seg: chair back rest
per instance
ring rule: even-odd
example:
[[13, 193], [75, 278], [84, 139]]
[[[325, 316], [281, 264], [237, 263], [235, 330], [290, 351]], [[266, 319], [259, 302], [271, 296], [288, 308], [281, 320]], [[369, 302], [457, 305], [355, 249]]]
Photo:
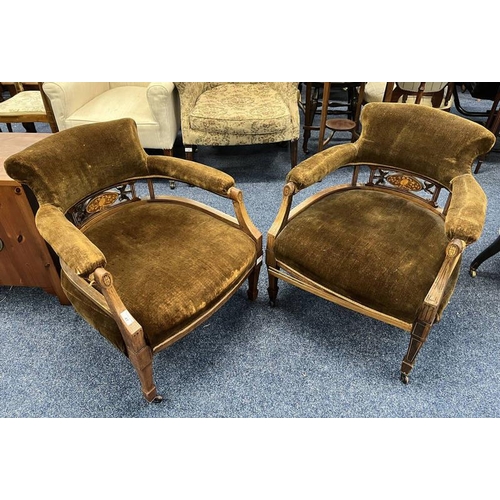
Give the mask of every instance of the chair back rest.
[[109, 82], [109, 85], [110, 89], [126, 86], [133, 86], [148, 87], [150, 82]]
[[449, 188], [452, 179], [459, 175], [470, 173], [473, 161], [479, 156], [486, 153], [494, 146], [495, 136], [484, 127], [467, 119], [426, 106], [398, 103], [368, 103], [364, 108], [361, 118], [362, 132], [356, 144], [358, 148], [358, 162], [363, 163], [373, 163], [402, 168], [431, 178]]
[[107, 122], [83, 125], [59, 132], [36, 143], [23, 151], [9, 157], [5, 162], [5, 169], [9, 176], [21, 183], [29, 186], [37, 198], [40, 205], [48, 203], [58, 207], [64, 212], [87, 196], [126, 179], [148, 174], [146, 163], [147, 156], [139, 141], [136, 124], [131, 118]]

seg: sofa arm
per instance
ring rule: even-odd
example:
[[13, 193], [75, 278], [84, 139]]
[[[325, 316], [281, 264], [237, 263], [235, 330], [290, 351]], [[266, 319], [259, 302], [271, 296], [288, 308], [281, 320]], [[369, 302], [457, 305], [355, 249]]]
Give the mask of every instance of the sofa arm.
[[146, 93], [149, 106], [156, 120], [162, 129], [168, 129], [175, 125], [177, 131], [180, 124], [180, 107], [178, 91], [173, 82], [152, 82], [148, 85]]
[[147, 156], [147, 166], [148, 170], [151, 175], [162, 175], [176, 179], [201, 188], [222, 196], [228, 196], [228, 190], [236, 184], [232, 177], [217, 169], [198, 163], [191, 161], [173, 157], [161, 156]]
[[455, 177], [451, 182], [451, 187], [452, 195], [451, 200], [445, 221], [445, 228], [447, 236], [451, 240], [457, 238], [462, 240], [469, 244], [478, 240], [481, 235], [486, 217], [487, 199], [485, 194], [480, 185], [471, 174], [465, 174]]
[[66, 119], [83, 106], [97, 96], [109, 90], [109, 83], [105, 82], [43, 82], [43, 89], [49, 100], [52, 107], [59, 130], [66, 130]]
[[102, 252], [76, 227], [65, 217], [61, 210], [50, 204], [40, 206], [35, 218], [36, 226], [44, 240], [48, 242], [56, 253], [73, 271], [79, 275], [86, 276], [90, 274], [99, 267], [104, 267], [106, 264], [106, 259]]
[[347, 143], [327, 149], [321, 152], [315, 154], [302, 162], [291, 170], [287, 176], [287, 182], [293, 182], [299, 190], [303, 189], [322, 180], [325, 176], [343, 166], [355, 162], [357, 157], [357, 147], [352, 143]]

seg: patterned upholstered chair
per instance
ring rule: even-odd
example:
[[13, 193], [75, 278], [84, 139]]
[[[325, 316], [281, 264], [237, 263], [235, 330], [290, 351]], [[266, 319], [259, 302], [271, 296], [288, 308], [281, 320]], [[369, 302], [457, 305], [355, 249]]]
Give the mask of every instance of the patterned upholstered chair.
[[[411, 332], [409, 347], [401, 366], [401, 378], [406, 384], [417, 355], [433, 324], [439, 321], [455, 287], [464, 248], [478, 239], [482, 231], [486, 210], [486, 196], [471, 173], [471, 166], [475, 158], [493, 146], [496, 137], [483, 127], [466, 119], [428, 107], [393, 103], [370, 103], [365, 106], [362, 116], [362, 134], [356, 142], [334, 146], [309, 158], [294, 168], [288, 175], [280, 210], [268, 234], [266, 258], [269, 276], [269, 294], [272, 305], [276, 302], [279, 279], [345, 307]], [[300, 191], [320, 181], [327, 182], [327, 175], [344, 166], [353, 166], [351, 183], [324, 188], [292, 209], [293, 197]]]
[[[215, 169], [178, 158], [147, 155], [141, 146], [135, 123], [130, 118], [98, 124], [84, 125], [59, 132], [12, 156], [4, 164], [11, 178], [31, 187], [40, 205], [36, 215], [36, 224], [41, 234], [60, 257], [62, 286], [77, 312], [130, 359], [139, 376], [144, 396], [149, 401], [160, 401], [153, 379], [152, 357], [194, 329], [223, 305], [248, 278], [249, 284], [248, 297], [253, 300], [257, 295], [257, 283], [262, 253], [261, 235], [249, 219], [242, 198], [231, 177]], [[154, 186], [157, 179], [183, 181], [226, 198], [234, 207], [235, 217], [186, 198], [156, 195]]]
[[180, 126], [180, 115], [178, 94], [173, 82], [44, 82], [43, 89], [50, 101], [60, 131], [84, 124], [99, 123], [124, 118], [131, 118], [136, 122], [141, 145], [145, 148], [162, 150], [165, 155], [171, 156], [173, 148]]
[[194, 146], [217, 146], [263, 144], [290, 141], [291, 157], [292, 168], [297, 162], [297, 147], [299, 135], [299, 100], [298, 83], [262, 83], [176, 82], [180, 97], [181, 107], [181, 131], [187, 159], [192, 159]]

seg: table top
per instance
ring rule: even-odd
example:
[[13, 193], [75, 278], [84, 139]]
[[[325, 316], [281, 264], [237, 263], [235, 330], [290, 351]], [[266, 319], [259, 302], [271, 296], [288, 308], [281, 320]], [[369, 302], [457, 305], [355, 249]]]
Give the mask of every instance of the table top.
[[50, 133], [16, 133], [2, 132], [0, 135], [0, 182], [4, 185], [15, 185], [19, 184], [10, 178], [5, 171], [4, 167], [4, 163], [7, 158], [13, 154], [22, 151], [27, 147], [51, 135]]

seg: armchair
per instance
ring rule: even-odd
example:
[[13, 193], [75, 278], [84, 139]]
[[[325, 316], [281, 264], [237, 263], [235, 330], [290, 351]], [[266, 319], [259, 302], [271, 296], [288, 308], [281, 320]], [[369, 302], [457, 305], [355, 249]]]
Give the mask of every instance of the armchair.
[[216, 146], [262, 144], [289, 141], [290, 145], [292, 167], [297, 164], [297, 147], [299, 135], [299, 97], [298, 84], [285, 82], [263, 83], [176, 82], [181, 104], [181, 131], [187, 159], [193, 159], [193, 150], [196, 145]]
[[161, 149], [165, 155], [172, 156], [172, 151], [180, 126], [180, 114], [178, 93], [172, 82], [45, 82], [42, 87], [51, 104], [59, 130], [63, 130], [84, 124], [105, 122], [123, 118], [131, 118], [136, 122], [140, 142], [143, 148]]
[[[495, 137], [483, 127], [466, 119], [428, 107], [410, 104], [370, 103], [365, 106], [362, 116], [362, 133], [357, 141], [332, 147], [307, 159], [289, 172], [280, 210], [268, 233], [266, 259], [269, 277], [269, 294], [271, 305], [276, 305], [279, 279], [347, 308], [411, 332], [409, 346], [401, 367], [401, 380], [407, 384], [417, 355], [433, 325], [441, 318], [455, 287], [463, 250], [480, 237], [486, 213], [486, 196], [470, 172], [474, 158], [493, 147]], [[343, 166], [351, 166], [353, 171], [351, 183], [326, 188], [309, 197], [292, 209], [293, 197], [300, 191], [321, 181], [326, 182], [326, 176]]]
[[[253, 300], [257, 297], [257, 281], [262, 258], [262, 237], [247, 215], [240, 190], [235, 187], [233, 178], [216, 169], [177, 158], [147, 155], [141, 146], [133, 119], [122, 119], [100, 124], [83, 125], [60, 132], [8, 158], [4, 166], [11, 177], [31, 187], [40, 205], [36, 215], [36, 224], [40, 233], [61, 258], [61, 285], [74, 308], [83, 318], [129, 358], [139, 377], [143, 393], [147, 401], [160, 401], [153, 379], [152, 357], [200, 325], [225, 303], [248, 278], [249, 284], [248, 297]], [[158, 179], [182, 181], [228, 199], [234, 208], [235, 217], [187, 198], [157, 195], [154, 182]], [[140, 188], [148, 194], [140, 197]]]

